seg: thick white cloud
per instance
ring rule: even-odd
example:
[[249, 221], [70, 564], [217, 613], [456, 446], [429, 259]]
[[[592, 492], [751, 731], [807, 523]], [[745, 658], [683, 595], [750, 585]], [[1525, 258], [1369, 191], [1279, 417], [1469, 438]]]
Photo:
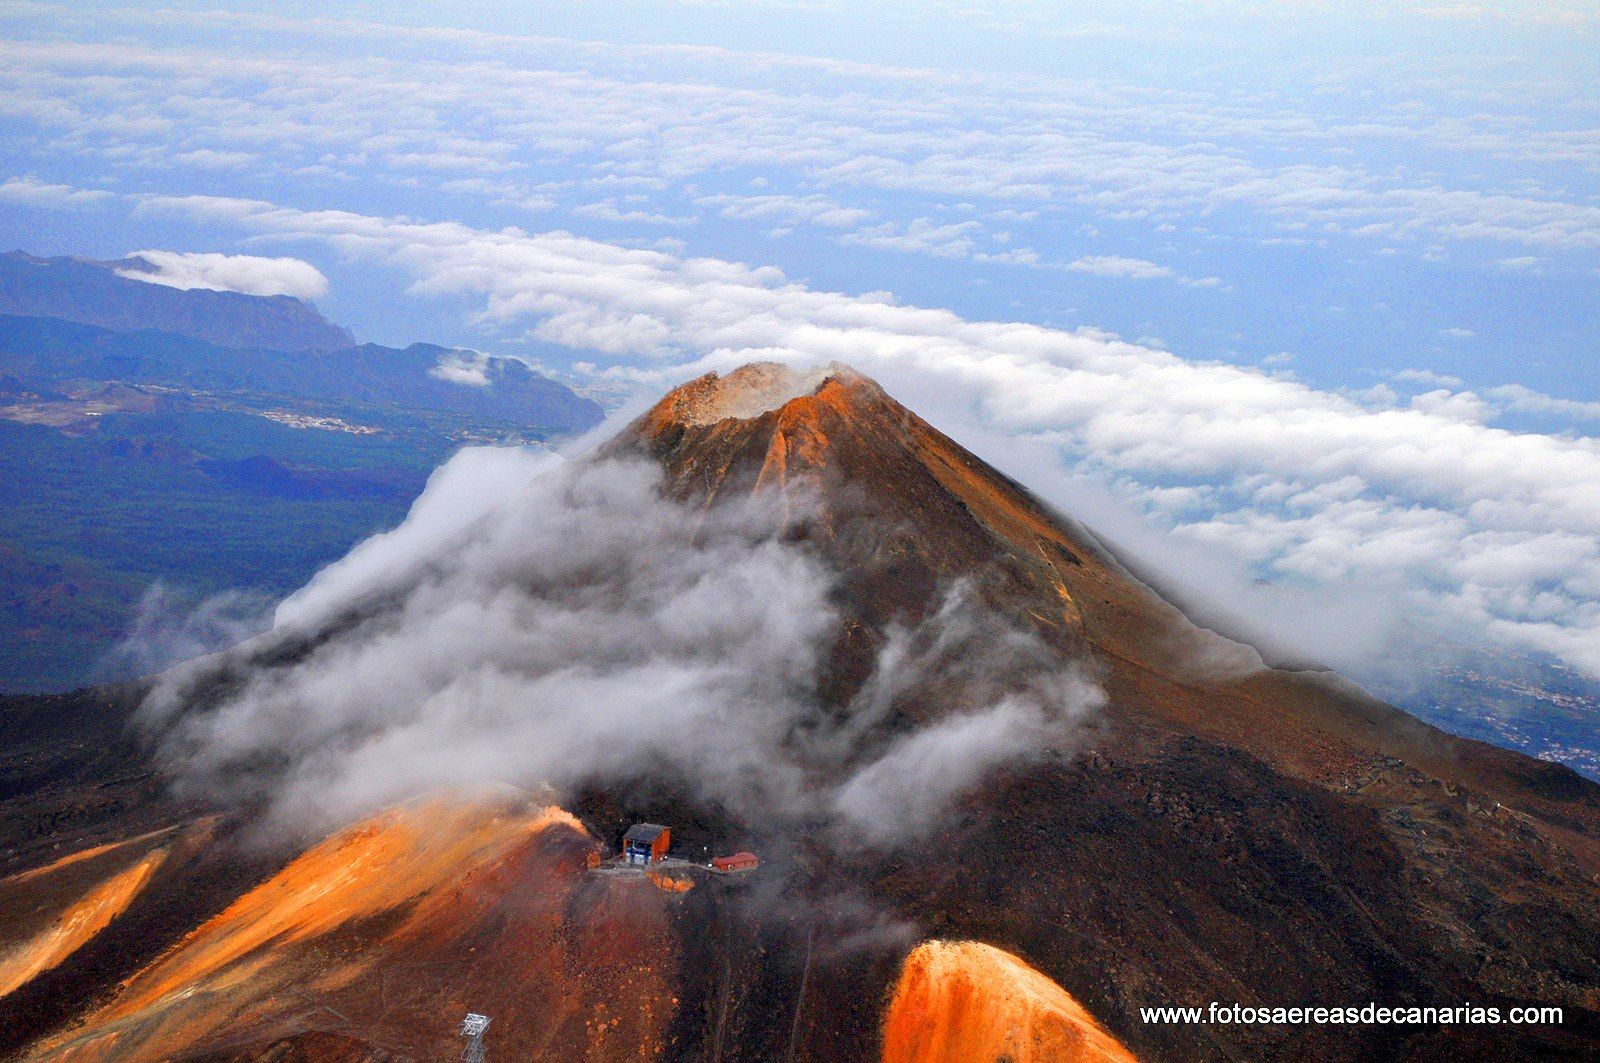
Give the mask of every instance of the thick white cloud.
[[[911, 628], [892, 628], [849, 712], [830, 712], [817, 688], [835, 629], [832, 572], [787, 534], [790, 506], [780, 515], [763, 497], [731, 501], [708, 512], [662, 499], [659, 467], [641, 462], [593, 461], [566, 464], [546, 453], [501, 448], [463, 451], [435, 473], [403, 525], [362, 544], [278, 608], [274, 628], [258, 641], [163, 674], [142, 709], [185, 779], [222, 792], [271, 798], [268, 820], [296, 829], [346, 821], [440, 787], [549, 784], [568, 794], [589, 782], [674, 777], [750, 820], [828, 819], [839, 841], [888, 844], [937, 819], [949, 801], [993, 770], [1071, 746], [1081, 721], [1104, 703], [1101, 689], [1057, 653], [955, 588], [935, 614]], [[916, 735], [885, 742], [878, 726], [928, 697], [936, 689], [944, 718]], [[238, 675], [221, 698], [198, 709], [191, 695], [221, 668]], [[305, 653], [274, 653], [274, 644], [298, 642], [320, 632]]]
[[[1169, 544], [1143, 541], [1225, 595], [1236, 609], [1276, 610], [1266, 621], [1300, 626], [1304, 648], [1358, 666], [1396, 634], [1390, 622], [1446, 624], [1552, 654], [1600, 676], [1600, 440], [1493, 428], [1478, 397], [1436, 389], [1404, 406], [1352, 398], [1253, 369], [1199, 362], [1088, 330], [1072, 332], [1021, 323], [969, 321], [947, 311], [810, 289], [769, 268], [620, 247], [557, 232], [534, 235], [332, 211], [309, 212], [216, 197], [144, 197], [142, 207], [279, 236], [323, 241], [346, 255], [404, 270], [419, 294], [481, 297], [485, 318], [559, 344], [611, 354], [619, 363], [601, 373], [655, 388], [694, 372], [765, 357], [803, 364], [838, 359], [855, 365], [964, 441], [1091, 519], [1116, 527], [1129, 509], [1175, 533]], [[1292, 608], [1224, 572], [1229, 555], [1278, 582], [1319, 592], [1309, 606]], [[1071, 481], [1070, 468], [1110, 486], [1102, 497]], [[1517, 554], [1551, 563], [1493, 561]]]
[[129, 256], [149, 264], [149, 269], [134, 267], [117, 270], [122, 277], [183, 289], [205, 289], [261, 296], [286, 295], [308, 300], [319, 298], [328, 292], [328, 280], [317, 268], [302, 260], [288, 257], [270, 258], [245, 255], [144, 250]]

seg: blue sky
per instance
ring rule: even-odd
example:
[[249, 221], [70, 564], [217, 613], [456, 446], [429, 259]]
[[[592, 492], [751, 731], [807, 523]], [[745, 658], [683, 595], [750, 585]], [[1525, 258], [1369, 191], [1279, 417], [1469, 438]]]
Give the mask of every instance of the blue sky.
[[1546, 654], [1600, 676], [1600, 349], [1600, 5], [1527, 2], [1104, 4], [623, 3], [551, 4], [177, 5], [159, 12], [93, 4], [0, 6], [0, 245], [109, 258], [144, 249], [303, 259], [327, 278], [318, 305], [365, 340], [442, 342], [514, 354], [620, 396], [758, 356], [857, 363], [985, 455], [1297, 641], [1355, 661], [1417, 628]]

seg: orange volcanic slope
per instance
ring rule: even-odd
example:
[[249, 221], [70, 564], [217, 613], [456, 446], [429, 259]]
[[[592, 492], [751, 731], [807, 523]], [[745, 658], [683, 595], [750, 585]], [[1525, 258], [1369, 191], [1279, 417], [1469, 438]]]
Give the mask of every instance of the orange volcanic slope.
[[1136, 1063], [1134, 1056], [1059, 985], [1012, 954], [975, 941], [926, 941], [907, 957], [886, 1015], [882, 1063], [1103, 1063]]
[[161, 844], [171, 832], [164, 831], [123, 842], [98, 846], [61, 858], [54, 863], [0, 880], [0, 910], [7, 914], [7, 926], [0, 933], [0, 997], [8, 995], [44, 971], [53, 968], [101, 932], [130, 905], [165, 861], [169, 850]]
[[[328, 1038], [426, 1059], [455, 1054], [454, 1025], [467, 1010], [483, 1010], [498, 1018], [497, 1049], [508, 1058], [634, 1059], [659, 1053], [675, 1000], [657, 962], [670, 951], [661, 923], [662, 893], [645, 882], [614, 882], [583, 874], [584, 858], [594, 846], [575, 819], [561, 810], [501, 794], [486, 798], [437, 797], [393, 809], [345, 830], [307, 851], [127, 981], [107, 1004], [33, 1050], [36, 1059], [160, 1061], [198, 1052], [238, 1052], [249, 1059], [273, 1043], [311, 1051]], [[648, 962], [608, 947], [609, 938], [647, 948]]]

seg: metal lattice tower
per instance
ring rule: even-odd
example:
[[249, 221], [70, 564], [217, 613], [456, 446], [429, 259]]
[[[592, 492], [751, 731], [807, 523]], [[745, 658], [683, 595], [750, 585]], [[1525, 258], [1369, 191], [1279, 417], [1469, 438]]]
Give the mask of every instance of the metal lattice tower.
[[468, 1042], [462, 1057], [465, 1063], [483, 1063], [486, 1059], [486, 1052], [483, 1039], [491, 1020], [487, 1016], [469, 1012], [461, 1024], [460, 1036], [467, 1038]]

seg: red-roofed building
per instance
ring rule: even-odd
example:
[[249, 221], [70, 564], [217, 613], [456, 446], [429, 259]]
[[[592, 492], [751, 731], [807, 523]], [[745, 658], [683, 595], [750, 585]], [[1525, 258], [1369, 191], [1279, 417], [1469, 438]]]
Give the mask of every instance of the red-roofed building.
[[728, 872], [752, 870], [759, 865], [759, 859], [755, 854], [748, 852], [740, 852], [727, 856], [717, 856], [712, 861], [713, 868], [720, 872]]

